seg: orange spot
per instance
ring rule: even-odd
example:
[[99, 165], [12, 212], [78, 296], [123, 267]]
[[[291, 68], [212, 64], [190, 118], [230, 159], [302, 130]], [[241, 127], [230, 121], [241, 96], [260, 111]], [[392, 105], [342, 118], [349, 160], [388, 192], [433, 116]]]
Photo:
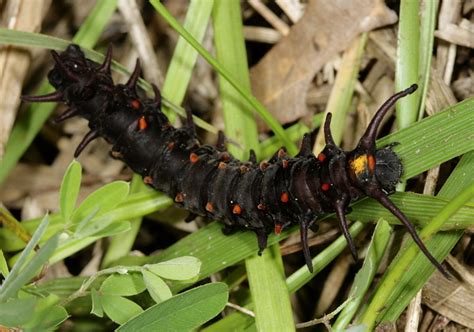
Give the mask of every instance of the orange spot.
[[167, 145], [168, 150], [172, 151], [174, 149], [175, 143], [173, 142], [169, 142]]
[[219, 162], [218, 167], [218, 169], [225, 169], [226, 167], [226, 163], [222, 162]]
[[330, 188], [330, 184], [328, 183], [324, 183], [321, 185], [321, 189], [324, 191], [328, 191]]
[[262, 161], [259, 165], [259, 166], [261, 170], [265, 170], [267, 167], [268, 169], [269, 163], [265, 161]]
[[262, 203], [260, 203], [257, 205], [257, 209], [262, 210], [266, 210], [266, 206]]
[[285, 159], [282, 161], [282, 166], [284, 169], [288, 168], [289, 164], [289, 161]]
[[132, 100], [130, 104], [131, 104], [132, 108], [137, 109], [139, 109], [141, 105], [140, 101], [136, 99]]
[[180, 203], [182, 203], [184, 200], [185, 195], [182, 193], [178, 193], [175, 197], [175, 202]]
[[283, 192], [280, 197], [281, 202], [286, 203], [289, 201], [289, 196], [287, 192]]
[[191, 162], [192, 163], [194, 164], [198, 162], [199, 160], [199, 156], [197, 154], [193, 153], [191, 153], [189, 158]]
[[317, 157], [317, 159], [321, 162], [323, 162], [326, 158], [326, 157], [323, 153], [319, 153]]
[[249, 171], [249, 168], [246, 166], [242, 165], [241, 167], [240, 165], [240, 170], [241, 174], [243, 174]]
[[221, 154], [220, 152], [219, 159], [223, 161], [228, 161], [230, 160], [230, 156], [229, 153], [225, 152], [222, 152]]
[[206, 211], [211, 212], [213, 212], [213, 205], [209, 202], [208, 202], [205, 207]]
[[233, 206], [233, 211], [232, 209], [233, 214], [240, 215], [242, 211], [242, 207], [241, 209], [240, 205], [237, 204]]
[[355, 157], [354, 159], [350, 160], [350, 167], [355, 174], [357, 176], [358, 176], [367, 172], [368, 165], [369, 161], [368, 160], [368, 156], [364, 154], [365, 155], [360, 155]]
[[369, 155], [368, 158], [368, 167], [371, 172], [374, 172], [376, 164], [376, 163], [375, 159], [373, 155]]
[[286, 156], [286, 153], [284, 149], [279, 149], [278, 154], [278, 158], [282, 159], [282, 158]]
[[280, 235], [280, 234], [282, 230], [282, 225], [280, 224], [275, 224], [275, 226], [274, 231], [276, 235]]
[[144, 183], [149, 185], [153, 183], [153, 178], [150, 176], [146, 176], [146, 178], [145, 176], [143, 180], [144, 182]]
[[148, 124], [146, 121], [145, 117], [143, 116], [138, 120], [138, 124], [139, 130], [143, 130], [147, 128]]

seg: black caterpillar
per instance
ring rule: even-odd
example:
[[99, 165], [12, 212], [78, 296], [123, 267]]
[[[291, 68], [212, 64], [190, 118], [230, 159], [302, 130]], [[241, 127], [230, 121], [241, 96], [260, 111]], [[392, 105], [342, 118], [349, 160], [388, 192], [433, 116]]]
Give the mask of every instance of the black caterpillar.
[[31, 102], [64, 102], [69, 106], [69, 110], [57, 117], [56, 123], [77, 115], [89, 120], [90, 131], [75, 150], [75, 158], [94, 139], [103, 136], [112, 146], [111, 156], [122, 160], [137, 173], [142, 175], [145, 183], [169, 195], [180, 206], [190, 211], [192, 216], [201, 215], [224, 222], [224, 233], [228, 234], [239, 229], [247, 229], [256, 232], [260, 252], [265, 248], [268, 234], [273, 231], [278, 234], [285, 228], [299, 223], [304, 255], [308, 268], [312, 273], [312, 265], [307, 239], [308, 228], [323, 214], [335, 212], [353, 256], [357, 257], [356, 248], [348, 230], [346, 216], [350, 203], [364, 196], [368, 196], [377, 200], [403, 223], [420, 249], [437, 269], [446, 275], [445, 269], [429, 252], [406, 217], [390, 200], [387, 195], [393, 192], [402, 175], [403, 168], [400, 159], [392, 150], [392, 145], [376, 150], [375, 141], [377, 130], [384, 116], [397, 100], [417, 90], [416, 84], [390, 97], [377, 112], [355, 149], [351, 151], [342, 151], [334, 142], [330, 131], [331, 114], [327, 115], [324, 127], [326, 146], [317, 157], [312, 152], [312, 142], [309, 134], [304, 135], [299, 153], [291, 159], [282, 147], [268, 162], [257, 163], [254, 152], [247, 163], [234, 158], [225, 151], [223, 134], [219, 139], [217, 146], [201, 145], [197, 139], [191, 113], [187, 114], [187, 126], [175, 129], [161, 111], [161, 94], [154, 85], [155, 99], [139, 98], [136, 92], [137, 81], [141, 72], [138, 60], [134, 71], [126, 84], [113, 85], [110, 68], [113, 53], [109, 46], [104, 63], [100, 65], [87, 59], [78, 45], [70, 45], [62, 54], [52, 51], [55, 65], [48, 75], [48, 80], [58, 90], [45, 96], [22, 96], [23, 100]]

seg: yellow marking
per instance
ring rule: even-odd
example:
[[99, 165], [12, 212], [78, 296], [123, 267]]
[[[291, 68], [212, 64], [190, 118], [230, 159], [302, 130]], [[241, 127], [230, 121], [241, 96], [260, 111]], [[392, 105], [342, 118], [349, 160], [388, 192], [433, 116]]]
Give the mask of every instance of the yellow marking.
[[351, 160], [350, 162], [350, 166], [356, 175], [357, 176], [358, 176], [362, 173], [366, 172], [368, 162], [367, 155], [364, 154], [364, 155], [357, 156], [356, 158]]

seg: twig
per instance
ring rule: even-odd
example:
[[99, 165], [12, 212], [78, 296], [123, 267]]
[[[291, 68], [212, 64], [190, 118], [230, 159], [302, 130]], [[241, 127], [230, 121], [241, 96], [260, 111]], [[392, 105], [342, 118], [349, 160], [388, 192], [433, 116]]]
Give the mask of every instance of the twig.
[[255, 318], [255, 314], [254, 312], [250, 310], [233, 303], [229, 302], [227, 302], [226, 306], [227, 306], [243, 313], [251, 317]]
[[115, 273], [124, 274], [131, 272], [140, 272], [145, 268], [142, 266], [116, 266], [111, 268], [110, 268], [99, 271], [85, 280], [81, 287], [75, 292], [61, 302], [62, 305], [65, 305], [80, 297], [85, 296], [87, 290], [97, 278], [103, 275], [111, 274]]
[[325, 314], [323, 317], [305, 322], [296, 324], [296, 328], [299, 329], [304, 328], [323, 323], [330, 332], [332, 330], [330, 325], [329, 324], [330, 320], [334, 318], [339, 312], [343, 310], [346, 305], [351, 301], [354, 299], [350, 296], [349, 298], [336, 308], [335, 310], [328, 314]]

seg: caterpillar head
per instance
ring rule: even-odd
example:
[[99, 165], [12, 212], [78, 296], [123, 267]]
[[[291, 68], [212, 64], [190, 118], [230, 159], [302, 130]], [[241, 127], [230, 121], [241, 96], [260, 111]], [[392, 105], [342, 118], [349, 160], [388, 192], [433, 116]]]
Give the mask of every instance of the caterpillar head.
[[[49, 71], [48, 76], [49, 82], [56, 88], [56, 92], [41, 96], [22, 96], [23, 100], [31, 102], [67, 102], [68, 104], [83, 103], [93, 100], [95, 96], [109, 89], [113, 88], [113, 82], [111, 78], [110, 69], [112, 58], [112, 50], [109, 46], [103, 65], [99, 65], [91, 61], [86, 59], [84, 54], [78, 45], [70, 44], [64, 52], [59, 53], [53, 50], [51, 54], [55, 62], [55, 66]], [[88, 114], [82, 114], [84, 117], [89, 118]], [[65, 119], [58, 119], [61, 121]]]
[[393, 192], [401, 177], [403, 171], [402, 164], [399, 158], [392, 150], [392, 145], [377, 150], [375, 142], [377, 132], [384, 117], [397, 100], [416, 91], [418, 85], [414, 84], [408, 88], [394, 95], [385, 102], [376, 113], [354, 151], [345, 152], [336, 145], [330, 131], [331, 113], [327, 116], [324, 127], [326, 146], [322, 153], [329, 164], [327, 168], [329, 174], [322, 180], [323, 184], [330, 183], [334, 189], [328, 190], [328, 195], [332, 200], [333, 207], [349, 245], [355, 259], [357, 256], [356, 249], [349, 232], [345, 215], [349, 208], [350, 201], [356, 199], [362, 195], [366, 195], [376, 200], [401, 221], [405, 226], [415, 242], [428, 259], [443, 273], [447, 275], [446, 271], [430, 253], [417, 234], [414, 227], [400, 209], [388, 198], [388, 194]]

